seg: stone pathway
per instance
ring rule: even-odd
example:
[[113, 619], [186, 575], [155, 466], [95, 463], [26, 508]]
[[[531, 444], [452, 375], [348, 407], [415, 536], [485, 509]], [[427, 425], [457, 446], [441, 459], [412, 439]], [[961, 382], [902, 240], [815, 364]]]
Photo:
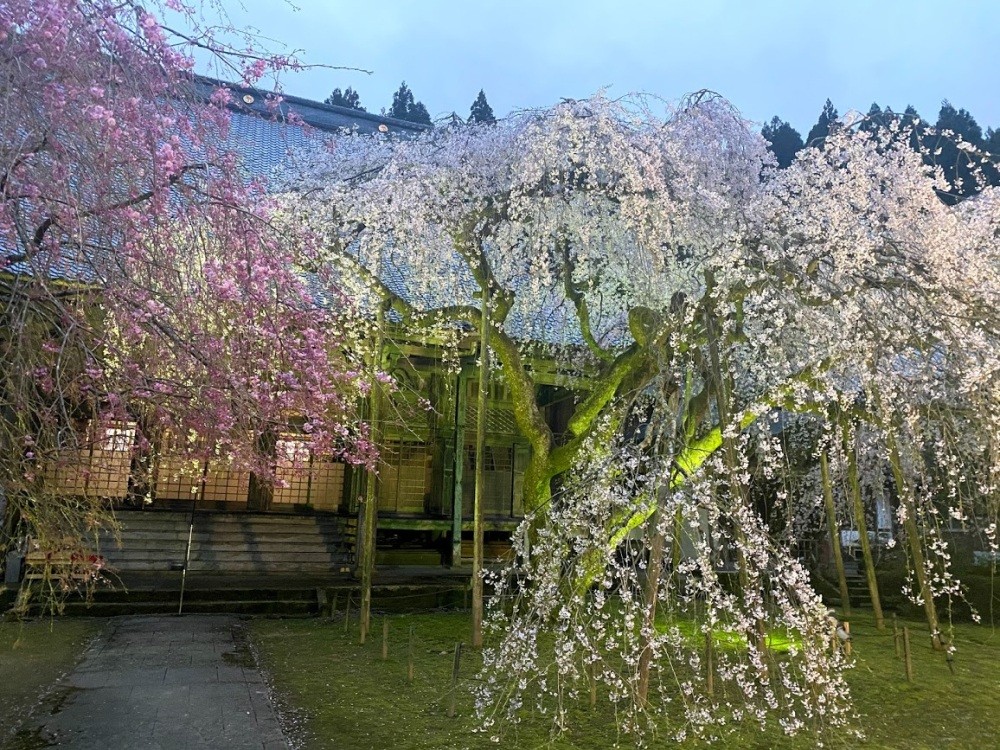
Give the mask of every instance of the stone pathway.
[[151, 750], [175, 750], [201, 748], [288, 749], [259, 669], [255, 665], [239, 619], [228, 616], [139, 616], [113, 619], [87, 652], [78, 667], [62, 682], [49, 701], [22, 728], [19, 737], [36, 742], [26, 746], [105, 750], [141, 748]]

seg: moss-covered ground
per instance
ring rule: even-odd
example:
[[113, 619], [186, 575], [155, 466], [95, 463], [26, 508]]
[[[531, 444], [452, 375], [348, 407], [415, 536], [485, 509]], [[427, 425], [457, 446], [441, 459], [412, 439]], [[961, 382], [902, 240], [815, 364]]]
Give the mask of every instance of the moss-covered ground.
[[[257, 620], [251, 625], [255, 640], [290, 722], [307, 748], [423, 750], [498, 747], [487, 735], [477, 732], [470, 690], [480, 661], [475, 653], [464, 652], [455, 718], [447, 718], [455, 641], [469, 641], [469, 617], [461, 612], [390, 617], [390, 658], [381, 660], [382, 620], [377, 620], [367, 644], [359, 645], [356, 626], [345, 634], [342, 622], [322, 620]], [[956, 654], [952, 673], [942, 653], [931, 651], [924, 626], [917, 622], [902, 623], [911, 625], [915, 682], [907, 683], [902, 660], [896, 657], [891, 632], [879, 633], [865, 616], [855, 616], [851, 621], [856, 662], [848, 677], [864, 740], [842, 733], [822, 738], [825, 748], [1000, 748], [1000, 631], [964, 624], [955, 629]], [[604, 698], [591, 710], [586, 699], [572, 709], [569, 732], [553, 737], [549, 719], [532, 716], [503, 736], [498, 746], [513, 748], [579, 748], [583, 750], [633, 746], [630, 738], [616, 734], [612, 707]], [[725, 748], [817, 748], [817, 737], [786, 738], [776, 728], [764, 732], [755, 726], [740, 728], [714, 746]], [[407, 644], [410, 625], [414, 628], [415, 679], [407, 682]], [[664, 739], [652, 742], [653, 746], [676, 746]], [[680, 748], [704, 747], [702, 743], [690, 741]]]
[[101, 628], [103, 621], [88, 619], [73, 619], [59, 618], [12, 622], [0, 621], [0, 747], [5, 747], [20, 723], [45, 693], [61, 676], [72, 668], [89, 642]]

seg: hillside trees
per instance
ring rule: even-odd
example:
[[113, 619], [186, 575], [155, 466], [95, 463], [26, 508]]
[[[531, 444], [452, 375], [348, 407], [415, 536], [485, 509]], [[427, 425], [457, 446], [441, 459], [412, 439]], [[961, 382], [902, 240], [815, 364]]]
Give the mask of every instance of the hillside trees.
[[[178, 453], [191, 459], [224, 458], [266, 480], [272, 467], [267, 440], [293, 416], [300, 417], [317, 450], [367, 462], [372, 455], [362, 430], [345, 426], [363, 376], [339, 355], [351, 308], [328, 277], [316, 275], [307, 283], [297, 270], [316, 248], [305, 232], [273, 233], [270, 204], [260, 184], [248, 183], [227, 138], [229, 91], [202, 86], [191, 76], [190, 39], [173, 35], [141, 3], [94, 0], [15, 0], [0, 7], [3, 81], [0, 109], [0, 354], [5, 364], [0, 380], [0, 492], [5, 500], [4, 543], [26, 532], [43, 548], [92, 538], [111, 520], [88, 454], [103, 450], [119, 450], [132, 465], [133, 491], [140, 498], [148, 488], [151, 455], [169, 438]], [[289, 60], [211, 45], [209, 34], [192, 34], [200, 45], [207, 45], [248, 82]], [[194, 15], [195, 7], [170, 4]]]
[[494, 113], [486, 98], [485, 92], [481, 89], [470, 108], [470, 113], [468, 121], [483, 124], [494, 124], [496, 120]]
[[791, 164], [797, 154], [804, 146], [801, 136], [788, 122], [783, 121], [776, 115], [770, 122], [764, 126], [761, 133], [763, 137], [770, 145], [770, 149], [774, 155], [780, 168], [786, 168]]
[[810, 130], [805, 140], [806, 145], [811, 146], [819, 146], [821, 141], [829, 135], [831, 128], [836, 124], [839, 117], [837, 110], [833, 105], [830, 99], [827, 99], [822, 109], [817, 121]]
[[385, 114], [389, 117], [430, 126], [432, 122], [426, 106], [420, 101], [416, 101], [412, 92], [404, 80], [393, 96], [392, 105]]
[[[846, 715], [839, 657], [829, 653], [826, 613], [791, 551], [795, 538], [777, 534], [748, 498], [756, 476], [777, 477], [779, 505], [793, 503], [779, 428], [781, 413], [813, 421], [828, 450], [849, 452], [861, 425], [890, 461], [913, 568], [913, 596], [924, 602], [934, 639], [940, 639], [933, 596], [954, 591], [934, 519], [951, 496], [975, 503], [984, 521], [995, 515], [999, 472], [994, 441], [960, 437], [995, 433], [998, 422], [998, 202], [991, 193], [957, 212], [937, 199], [935, 177], [902, 137], [884, 144], [861, 128], [829, 128], [821, 148], [805, 149], [788, 169], [777, 171], [765, 141], [722, 99], [701, 94], [658, 116], [640, 99], [571, 101], [484, 127], [446, 129], [403, 142], [352, 135], [334, 138], [328, 159], [308, 155], [285, 177], [287, 215], [326, 237], [326, 259], [350, 288], [372, 295], [402, 324], [440, 339], [481, 326], [514, 402], [517, 425], [533, 449], [523, 481], [527, 519], [515, 578], [500, 578], [480, 705], [487, 724], [514, 715], [531, 695], [551, 695], [555, 705], [588, 685], [603, 685], [628, 730], [644, 731], [665, 702], [686, 695], [680, 731], [775, 711], [791, 731], [842, 722]], [[736, 633], [747, 648], [718, 657], [743, 690], [742, 702], [719, 705], [698, 691], [686, 666], [699, 663], [688, 639], [661, 624], [663, 616], [701, 601], [703, 631]], [[538, 387], [553, 370], [578, 392], [564, 432], [552, 429], [539, 403]], [[797, 634], [794, 656], [775, 661], [765, 633], [776, 626]]]
[[331, 93], [324, 101], [325, 104], [345, 107], [361, 111], [365, 111], [365, 107], [361, 106], [359, 93], [351, 87], [347, 87], [343, 92], [339, 87], [334, 89]]

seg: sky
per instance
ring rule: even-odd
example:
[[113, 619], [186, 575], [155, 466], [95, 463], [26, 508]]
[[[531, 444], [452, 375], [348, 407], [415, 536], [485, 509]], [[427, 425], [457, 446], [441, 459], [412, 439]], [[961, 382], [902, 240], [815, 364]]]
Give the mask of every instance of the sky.
[[435, 118], [455, 111], [465, 118], [478, 91], [483, 88], [496, 114], [553, 104], [563, 98], [584, 98], [605, 87], [612, 96], [641, 91], [673, 100], [703, 88], [722, 93], [750, 119], [761, 123], [778, 114], [805, 135], [828, 96], [842, 115], [849, 110], [867, 111], [873, 101], [898, 111], [912, 103], [925, 119], [935, 120], [943, 98], [970, 111], [982, 127], [1000, 127], [1000, 1], [966, 0], [950, 3], [927, 0], [822, 0], [675, 0], [616, 2], [596, 0], [463, 0], [379, 0], [372, 2], [325, 0], [243, 0], [243, 11], [231, 0], [222, 0], [234, 24], [259, 28], [273, 51], [298, 50], [306, 63], [362, 68], [372, 73], [321, 68], [283, 75], [279, 83], [286, 93], [322, 100], [335, 88], [354, 87], [369, 112], [390, 107], [392, 95], [403, 79]]

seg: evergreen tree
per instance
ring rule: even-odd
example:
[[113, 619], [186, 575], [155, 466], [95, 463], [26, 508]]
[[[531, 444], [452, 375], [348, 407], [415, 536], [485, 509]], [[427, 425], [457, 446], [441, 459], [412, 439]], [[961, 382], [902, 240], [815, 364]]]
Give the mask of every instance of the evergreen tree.
[[829, 133], [831, 128], [839, 118], [839, 114], [829, 98], [824, 105], [817, 122], [808, 133], [806, 140], [806, 145], [811, 146], [819, 146]]
[[787, 122], [776, 116], [762, 129], [762, 136], [770, 143], [770, 149], [777, 159], [780, 168], [787, 168], [792, 162], [797, 154], [803, 147], [803, 142], [800, 134]]
[[409, 113], [414, 104], [414, 98], [412, 92], [403, 80], [400, 87], [393, 95], [393, 101], [387, 115], [394, 118], [404, 120], [408, 119]]
[[970, 113], [964, 109], [957, 109], [946, 99], [942, 104], [935, 127], [937, 140], [931, 154], [931, 160], [941, 168], [945, 177], [952, 186], [945, 200], [956, 201], [979, 192], [986, 183], [996, 182], [996, 171], [984, 156], [985, 143], [981, 128]]
[[422, 102], [417, 101], [410, 110], [408, 120], [415, 123], [431, 126], [432, 122], [431, 118], [427, 109]]
[[982, 130], [971, 114], [963, 108], [958, 110], [947, 100], [943, 100], [936, 125], [937, 131], [949, 130], [966, 142], [981, 148], [984, 144]]
[[860, 129], [869, 132], [876, 133], [886, 129], [896, 116], [888, 106], [884, 111], [877, 103], [873, 102], [865, 118], [860, 125]]
[[324, 100], [324, 104], [345, 107], [361, 111], [365, 111], [365, 107], [361, 106], [359, 94], [351, 87], [348, 87], [342, 92], [340, 88], [335, 88], [329, 96]]
[[1000, 129], [988, 128], [985, 135], [984, 140], [985, 149], [992, 155], [995, 161], [1000, 161]]
[[420, 124], [428, 125], [432, 124], [428, 111], [423, 103], [415, 100], [412, 92], [403, 80], [399, 89], [394, 93], [392, 105], [387, 114], [390, 117]]
[[495, 124], [496, 120], [494, 113], [486, 98], [485, 92], [481, 89], [477, 97], [471, 106], [468, 122], [472, 123]]

